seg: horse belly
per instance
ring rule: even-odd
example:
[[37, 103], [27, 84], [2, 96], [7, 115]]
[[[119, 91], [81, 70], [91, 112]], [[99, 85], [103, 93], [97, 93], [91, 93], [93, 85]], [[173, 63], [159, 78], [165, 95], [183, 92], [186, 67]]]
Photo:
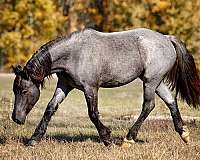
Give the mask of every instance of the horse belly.
[[143, 70], [141, 63], [137, 62], [136, 62], [131, 65], [123, 65], [120, 67], [115, 66], [115, 65], [111, 67], [105, 69], [105, 71], [102, 75], [101, 73], [100, 87], [107, 88], [118, 87], [127, 84], [131, 82], [140, 76]]

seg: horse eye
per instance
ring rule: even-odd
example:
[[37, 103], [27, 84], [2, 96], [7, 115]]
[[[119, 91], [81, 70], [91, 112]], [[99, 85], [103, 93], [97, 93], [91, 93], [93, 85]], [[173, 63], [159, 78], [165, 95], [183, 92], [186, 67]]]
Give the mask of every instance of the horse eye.
[[23, 89], [22, 94], [26, 94], [28, 91], [29, 90], [24, 90]]

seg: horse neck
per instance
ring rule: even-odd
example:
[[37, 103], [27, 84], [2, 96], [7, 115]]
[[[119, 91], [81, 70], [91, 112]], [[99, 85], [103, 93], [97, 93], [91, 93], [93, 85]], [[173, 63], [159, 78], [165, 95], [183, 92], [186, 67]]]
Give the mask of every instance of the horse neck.
[[72, 38], [65, 40], [50, 47], [49, 51], [51, 58], [52, 62], [51, 69], [51, 73], [55, 73], [64, 71], [67, 72], [69, 71], [72, 66], [69, 64], [72, 64], [75, 58], [75, 56], [79, 54], [80, 47], [82, 42], [77, 40], [77, 39], [72, 37]]
[[77, 51], [79, 45], [77, 39], [76, 33], [72, 33], [69, 37], [60, 37], [48, 42], [39, 49], [32, 57], [28, 62], [26, 66], [27, 69], [31, 78], [38, 81], [42, 83], [44, 80], [44, 78], [53, 73], [60, 72], [64, 70], [65, 71], [67, 70], [66, 65], [70, 59], [71, 53], [75, 48]]
[[39, 50], [36, 54], [35, 53], [32, 57], [28, 62], [26, 65], [26, 69], [27, 69], [29, 74], [31, 78], [39, 82], [39, 83], [43, 83], [45, 77], [51, 74], [51, 63], [52, 65], [51, 57], [48, 51], [48, 49], [43, 49]]

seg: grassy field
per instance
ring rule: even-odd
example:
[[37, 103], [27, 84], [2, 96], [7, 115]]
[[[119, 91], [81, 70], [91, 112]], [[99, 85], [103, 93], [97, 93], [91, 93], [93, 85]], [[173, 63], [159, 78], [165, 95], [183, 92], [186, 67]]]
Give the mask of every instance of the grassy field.
[[[189, 128], [191, 133], [191, 141], [189, 145], [184, 144], [177, 133], [174, 130], [171, 119], [162, 117], [170, 117], [169, 111], [163, 103], [158, 98], [156, 101], [156, 109], [150, 114], [151, 118], [147, 119], [140, 130], [137, 143], [128, 148], [121, 148], [118, 144], [111, 147], [106, 147], [100, 142], [95, 128], [88, 118], [86, 104], [84, 98], [83, 93], [77, 90], [72, 91], [64, 102], [60, 106], [50, 123], [46, 134], [42, 141], [35, 147], [28, 147], [24, 145], [30, 137], [41, 118], [48, 102], [53, 94], [56, 82], [56, 79], [51, 79], [46, 82], [46, 89], [43, 90], [39, 101], [28, 116], [24, 126], [17, 126], [10, 118], [13, 105], [13, 97], [12, 88], [13, 76], [0, 75], [0, 159], [55, 159], [76, 160], [80, 159], [84, 160], [88, 159], [95, 160], [131, 160], [135, 159], [176, 160], [180, 159], [189, 160], [196, 160], [200, 159], [200, 123], [198, 119], [200, 116], [200, 110], [194, 110], [190, 108], [184, 103], [179, 103], [182, 116]], [[112, 130], [112, 135], [117, 144], [127, 133], [129, 128], [135, 120], [134, 117], [139, 115], [141, 109], [142, 99], [142, 85], [139, 80], [129, 85], [114, 89], [101, 89], [99, 95], [99, 108], [101, 115], [101, 119], [105, 125], [109, 126]], [[191, 117], [196, 117], [193, 121]], [[187, 116], [191, 116], [189, 120]], [[161, 116], [161, 118], [155, 118]]]

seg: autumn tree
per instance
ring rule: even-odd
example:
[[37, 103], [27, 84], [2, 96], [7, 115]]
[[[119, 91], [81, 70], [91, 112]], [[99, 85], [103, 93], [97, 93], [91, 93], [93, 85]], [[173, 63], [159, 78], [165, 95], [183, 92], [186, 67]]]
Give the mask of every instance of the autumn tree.
[[68, 32], [71, 32], [85, 28], [93, 28], [100, 31], [103, 31], [104, 18], [104, 11], [103, 0], [65, 0], [63, 4], [63, 8], [64, 14], [68, 16]]
[[10, 64], [21, 63], [25, 63], [39, 46], [40, 45], [50, 39], [58, 35], [63, 32], [63, 25], [66, 21], [66, 18], [63, 16], [61, 11], [57, 10], [56, 5], [50, 0], [5, 0], [3, 1], [1, 0], [0, 9], [0, 15], [1, 19], [0, 24], [0, 55], [4, 54], [6, 58], [6, 69], [12, 65]]
[[[113, 1], [105, 0], [0, 0], [0, 14], [1, 18], [0, 23], [0, 65], [5, 63], [8, 68], [11, 64], [18, 63], [24, 63], [41, 44], [59, 35], [70, 33], [74, 31], [89, 27], [105, 32], [120, 31], [141, 27], [145, 27], [166, 34], [171, 34], [177, 36], [186, 43], [189, 50], [195, 57], [196, 62], [200, 63], [200, 20], [199, 22], [200, 14], [200, 0], [194, 0], [187, 1], [183, 0], [146, 0], [111, 0]], [[4, 62], [2, 61], [2, 57], [6, 57]]]
[[[182, 0], [128, 0], [125, 1], [121, 0], [114, 0], [112, 1], [107, 1], [107, 8], [105, 8], [106, 15], [108, 15], [107, 19], [104, 23], [104, 30], [109, 32], [114, 31], [119, 31], [126, 30], [139, 27], [145, 27], [160, 32], [164, 34], [171, 34], [176, 36], [186, 43], [189, 50], [195, 57], [196, 62], [200, 64], [200, 39], [199, 40], [200, 34], [200, 0], [192, 0], [188, 1]], [[200, 71], [200, 65], [199, 66]]]

